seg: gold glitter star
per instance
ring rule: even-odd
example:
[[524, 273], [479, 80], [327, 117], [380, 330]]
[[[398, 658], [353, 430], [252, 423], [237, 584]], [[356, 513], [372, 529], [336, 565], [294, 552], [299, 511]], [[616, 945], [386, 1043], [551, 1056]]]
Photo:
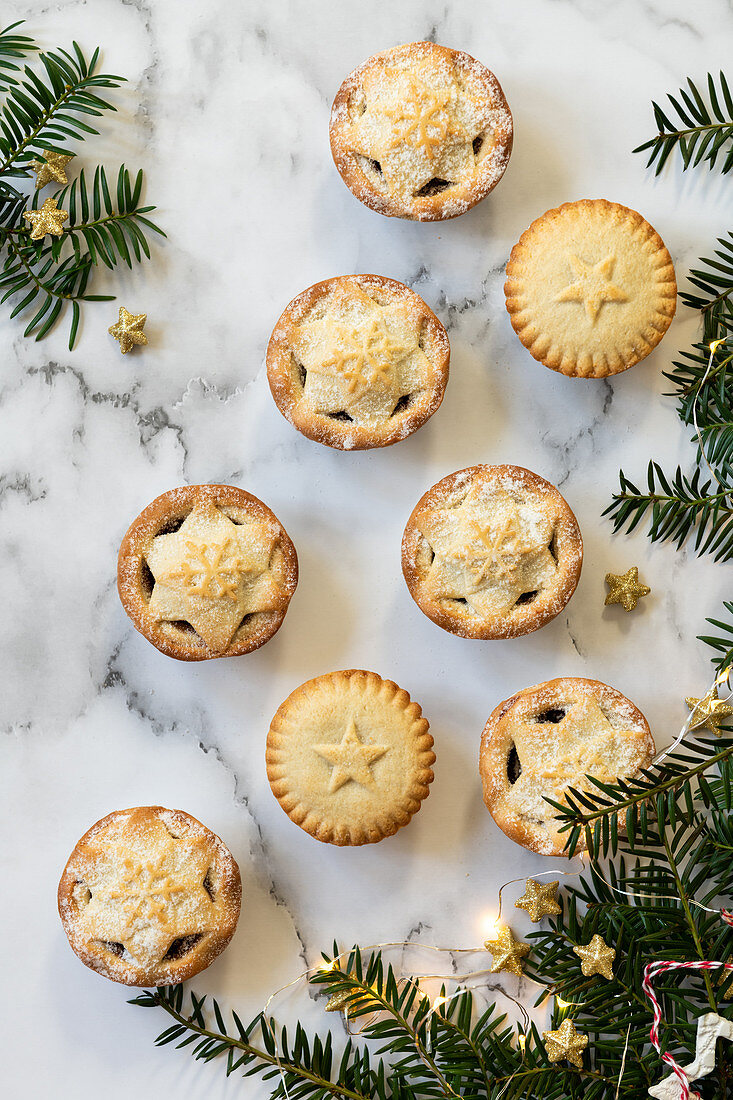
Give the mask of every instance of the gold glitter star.
[[546, 916], [559, 914], [562, 910], [556, 898], [559, 881], [555, 881], [542, 885], [529, 878], [526, 882], [524, 895], [515, 902], [515, 907], [527, 911], [532, 921], [536, 923]]
[[328, 1000], [325, 1006], [325, 1011], [330, 1012], [343, 1011], [347, 1016], [352, 999], [353, 993], [349, 989], [333, 994]]
[[40, 189], [50, 182], [55, 182], [62, 185], [68, 182], [65, 167], [73, 158], [73, 154], [68, 155], [54, 152], [50, 150], [42, 150], [42, 154], [45, 159], [45, 163], [36, 159], [29, 163], [29, 167], [36, 172], [36, 190]]
[[721, 726], [722, 722], [733, 715], [733, 706], [724, 701], [719, 699], [717, 683], [707, 693], [703, 698], [686, 697], [686, 703], [691, 711], [695, 711], [695, 717], [691, 725], [692, 729], [706, 728], [718, 735], [722, 733]]
[[638, 567], [631, 567], [624, 575], [617, 575], [610, 573], [606, 574], [605, 581], [609, 587], [609, 591], [604, 601], [605, 605], [621, 604], [627, 612], [632, 611], [636, 606], [639, 599], [649, 594], [652, 590], [646, 585], [639, 582]]
[[132, 315], [124, 307], [120, 307], [118, 322], [108, 329], [109, 333], [119, 341], [121, 353], [125, 354], [136, 345], [147, 345], [148, 341], [147, 337], [142, 330], [145, 325], [147, 314]]
[[588, 977], [600, 974], [608, 980], [612, 980], [613, 976], [612, 966], [616, 953], [614, 948], [608, 946], [599, 934], [595, 934], [586, 946], [579, 945], [572, 948], [573, 952], [581, 958], [581, 971], [584, 976]]
[[68, 218], [68, 212], [57, 208], [57, 200], [53, 198], [47, 198], [39, 210], [26, 210], [22, 216], [31, 223], [32, 227], [30, 236], [32, 240], [40, 240], [47, 234], [59, 237], [63, 234], [63, 222]]
[[333, 765], [329, 786], [330, 793], [336, 792], [349, 781], [353, 781], [365, 787], [372, 787], [376, 783], [370, 766], [388, 752], [388, 746], [364, 744], [357, 733], [355, 723], [352, 718], [340, 742], [323, 743], [312, 746], [313, 750], [320, 756]]
[[556, 295], [555, 301], [570, 301], [584, 304], [588, 320], [594, 325], [604, 302], [628, 302], [627, 295], [610, 281], [616, 257], [611, 255], [593, 265], [587, 264], [574, 254], [570, 253], [567, 261], [577, 277], [577, 281], [567, 286]]
[[579, 1033], [571, 1019], [565, 1018], [558, 1030], [543, 1032], [542, 1036], [544, 1041], [548, 1059], [552, 1064], [565, 1059], [578, 1068], [583, 1068], [583, 1053], [589, 1042], [588, 1036]]
[[515, 939], [510, 928], [505, 925], [499, 925], [495, 933], [485, 941], [485, 946], [491, 953], [493, 958], [490, 972], [496, 973], [506, 970], [520, 977], [523, 973], [521, 959], [530, 953], [530, 945]]

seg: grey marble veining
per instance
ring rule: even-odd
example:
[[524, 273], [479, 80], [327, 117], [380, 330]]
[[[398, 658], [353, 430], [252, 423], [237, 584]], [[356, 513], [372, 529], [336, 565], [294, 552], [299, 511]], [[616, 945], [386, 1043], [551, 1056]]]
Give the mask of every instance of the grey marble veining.
[[[635, 206], [654, 224], [673, 253], [680, 278], [731, 219], [730, 193], [718, 176], [685, 176], [673, 166], [657, 181], [629, 151], [651, 132], [650, 100], [727, 62], [728, 3], [568, 0], [473, 3], [271, 3], [186, 5], [167, 0], [74, 0], [61, 4], [7, 0], [2, 22], [24, 17], [43, 44], [103, 44], [105, 66], [128, 77], [98, 138], [79, 149], [81, 162], [145, 167], [147, 193], [169, 235], [146, 267], [99, 277], [128, 309], [148, 312], [149, 347], [123, 358], [107, 332], [117, 305], [89, 305], [76, 352], [69, 354], [63, 326], [41, 345], [22, 340], [20, 323], [0, 320], [0, 552], [3, 880], [10, 888], [3, 916], [4, 1033], [15, 1037], [4, 1068], [8, 1089], [25, 1096], [129, 1095], [258, 1095], [253, 1083], [225, 1082], [220, 1071], [151, 1046], [159, 1019], [125, 1005], [126, 991], [85, 970], [69, 951], [54, 910], [57, 879], [71, 847], [89, 824], [113, 808], [150, 802], [185, 807], [225, 837], [243, 869], [244, 903], [240, 927], [228, 951], [195, 984], [249, 1015], [336, 937], [344, 944], [390, 940], [479, 947], [502, 881], [544, 869], [546, 862], [517, 848], [496, 829], [482, 805], [476, 763], [479, 733], [492, 706], [517, 689], [561, 673], [599, 676], [626, 692], [646, 713], [662, 745], [685, 718], [682, 696], [704, 689], [708, 656], [694, 638], [724, 596], [724, 569], [637, 536], [615, 538], [600, 515], [617, 483], [618, 466], [640, 479], [651, 454], [668, 468], [691, 463], [694, 450], [676, 418], [662, 372], [694, 336], [696, 319], [682, 307], [662, 346], [643, 364], [610, 382], [571, 382], [535, 364], [517, 343], [503, 308], [503, 270], [510, 247], [532, 218], [565, 199], [601, 196]], [[360, 206], [342, 184], [330, 160], [327, 125], [331, 100], [344, 74], [377, 49], [423, 37], [470, 51], [497, 73], [515, 117], [515, 148], [505, 179], [483, 204], [455, 222], [423, 226], [383, 218]], [[383, 452], [339, 455], [298, 436], [272, 405], [261, 364], [268, 335], [283, 306], [320, 277], [370, 270], [404, 280], [424, 296], [450, 329], [452, 374], [443, 408], [419, 434]], [[585, 540], [585, 566], [578, 592], [561, 616], [537, 634], [510, 643], [471, 643], [441, 633], [412, 605], [399, 572], [399, 541], [406, 516], [422, 492], [443, 474], [477, 461], [517, 461], [559, 484], [579, 517]], [[136, 634], [118, 604], [114, 574], [117, 546], [130, 520], [158, 493], [184, 481], [239, 483], [267, 501], [286, 525], [300, 553], [301, 581], [284, 626], [272, 643], [246, 658], [188, 666], [169, 661]], [[408, 829], [381, 844], [352, 852], [319, 845], [286, 820], [270, 793], [262, 764], [266, 728], [281, 699], [303, 679], [337, 667], [370, 667], [407, 687], [430, 718], [438, 757], [432, 795]], [[633, 616], [603, 605], [603, 575], [637, 563], [654, 592]], [[300, 991], [277, 1006], [278, 1015], [324, 1025], [321, 1009]], [[442, 961], [445, 972], [467, 965], [456, 957]]]

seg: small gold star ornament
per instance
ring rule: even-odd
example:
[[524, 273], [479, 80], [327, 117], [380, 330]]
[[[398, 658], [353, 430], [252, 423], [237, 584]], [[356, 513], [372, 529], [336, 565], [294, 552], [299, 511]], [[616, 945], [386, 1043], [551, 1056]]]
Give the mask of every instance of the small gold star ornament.
[[552, 1063], [556, 1063], [562, 1060], [566, 1060], [578, 1068], [583, 1068], [583, 1052], [589, 1044], [588, 1036], [579, 1033], [571, 1019], [565, 1018], [558, 1030], [543, 1032], [542, 1035], [548, 1059]]
[[638, 567], [631, 567], [625, 574], [617, 575], [610, 573], [606, 574], [605, 581], [609, 587], [609, 591], [605, 599], [605, 605], [621, 604], [627, 613], [632, 611], [636, 606], [639, 599], [649, 594], [651, 590], [649, 586], [639, 582]]
[[508, 971], [518, 976], [523, 974], [521, 959], [530, 953], [530, 945], [515, 939], [510, 928], [505, 925], [499, 925], [496, 930], [485, 942], [485, 946], [492, 954], [492, 964], [490, 968], [490, 973], [497, 973], [503, 971]]
[[118, 322], [109, 328], [109, 332], [115, 339], [119, 341], [121, 354], [125, 354], [136, 345], [148, 345], [148, 340], [143, 330], [147, 316], [146, 314], [133, 315], [124, 308], [120, 306]]
[[544, 916], [557, 915], [562, 911], [556, 897], [559, 881], [556, 881], [541, 885], [536, 880], [528, 879], [525, 886], [525, 893], [515, 903], [516, 908], [525, 910], [533, 922], [539, 922]]
[[595, 934], [587, 945], [580, 945], [573, 947], [573, 951], [581, 960], [581, 971], [586, 978], [599, 974], [608, 980], [613, 980], [612, 964], [615, 958], [616, 950], [607, 945], [599, 934]]
[[68, 212], [57, 208], [57, 200], [53, 198], [47, 198], [39, 210], [26, 210], [22, 216], [31, 223], [31, 240], [40, 240], [47, 234], [59, 237], [63, 234], [63, 222], [68, 218]]
[[41, 150], [45, 161], [34, 160], [30, 162], [29, 167], [36, 172], [36, 190], [40, 189], [50, 182], [54, 182], [63, 185], [68, 182], [65, 167], [73, 158], [73, 154], [68, 155], [54, 152], [50, 150]]
[[733, 715], [733, 706], [724, 701], [719, 699], [717, 683], [702, 698], [686, 697], [686, 704], [694, 713], [691, 729], [707, 728], [719, 736], [722, 732], [721, 723]]
[[325, 1012], [331, 1012], [342, 1011], [348, 1015], [348, 1011], [352, 1000], [352, 992], [345, 990], [334, 994], [329, 998], [325, 1006]]

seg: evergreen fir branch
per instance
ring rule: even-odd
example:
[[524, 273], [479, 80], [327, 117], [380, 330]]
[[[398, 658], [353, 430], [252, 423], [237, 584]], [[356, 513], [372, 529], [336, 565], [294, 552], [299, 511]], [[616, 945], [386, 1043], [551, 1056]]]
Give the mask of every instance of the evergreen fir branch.
[[706, 95], [701, 92], [693, 81], [688, 78], [687, 88], [680, 88], [676, 96], [668, 95], [672, 110], [664, 110], [656, 101], [652, 104], [657, 131], [656, 135], [634, 149], [635, 153], [649, 151], [647, 167], [655, 164], [655, 173], [659, 175], [674, 149], [679, 152], [684, 170], [706, 162], [711, 169], [718, 165], [724, 174], [733, 169], [733, 99], [725, 75], [721, 70], [717, 83], [712, 74], [708, 73]]
[[707, 617], [706, 621], [720, 633], [713, 635], [704, 635], [698, 636], [699, 640], [711, 647], [716, 655], [713, 659], [714, 665], [719, 671], [733, 666], [733, 601], [725, 601], [723, 605], [725, 610], [730, 617], [729, 621], [725, 621]]
[[35, 52], [38, 48], [32, 39], [25, 35], [12, 33], [25, 21], [21, 20], [0, 30], [0, 93], [12, 85], [17, 84], [18, 80], [16, 74], [21, 71], [21, 66], [15, 63], [25, 58], [29, 54]]
[[174, 1042], [177, 1049], [188, 1047], [194, 1058], [208, 1062], [226, 1055], [226, 1076], [239, 1071], [245, 1076], [260, 1075], [264, 1080], [277, 1079], [271, 1095], [277, 1097], [295, 1096], [317, 1100], [329, 1097], [342, 1097], [346, 1100], [366, 1100], [384, 1096], [384, 1080], [372, 1070], [367, 1052], [355, 1050], [348, 1041], [339, 1066], [334, 1065], [331, 1040], [311, 1042], [299, 1024], [291, 1045], [285, 1028], [278, 1029], [276, 1024], [259, 1016], [248, 1026], [244, 1026], [236, 1013], [232, 1013], [232, 1028], [230, 1034], [218, 1001], [211, 999], [215, 1026], [210, 1026], [205, 1015], [206, 999], [190, 992], [190, 1008], [182, 985], [147, 990], [129, 1002], [141, 1007], [161, 1007], [174, 1022], [156, 1038], [156, 1045], [164, 1046]]
[[0, 111], [0, 176], [28, 176], [28, 162], [42, 155], [43, 149], [69, 153], [68, 142], [98, 134], [90, 120], [116, 108], [97, 93], [101, 90], [117, 88], [125, 79], [114, 75], [95, 72], [100, 51], [96, 49], [88, 63], [77, 43], [73, 43], [73, 54], [63, 49], [38, 55], [44, 72], [40, 76], [26, 64], [23, 70], [23, 78], [11, 85]]
[[[701, 468], [696, 469], [691, 478], [683, 475], [679, 466], [671, 483], [658, 463], [650, 460], [647, 473], [647, 491], [643, 492], [621, 470], [619, 474], [620, 488], [602, 514], [612, 516], [614, 532], [624, 530], [630, 534], [650, 512], [647, 534], [651, 541], [673, 541], [678, 548], [694, 533], [694, 549], [699, 554], [712, 553], [715, 561], [725, 561], [733, 557], [733, 503], [730, 496], [733, 486], [715, 490], [711, 478], [701, 483]], [[709, 435], [714, 448], [718, 443]], [[725, 450], [725, 438], [720, 446]]]

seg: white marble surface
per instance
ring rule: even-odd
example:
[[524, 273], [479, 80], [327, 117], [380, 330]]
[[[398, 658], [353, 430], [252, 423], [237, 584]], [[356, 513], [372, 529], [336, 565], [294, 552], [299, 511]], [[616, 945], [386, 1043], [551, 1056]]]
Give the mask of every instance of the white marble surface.
[[[665, 342], [646, 362], [611, 383], [571, 382], [534, 363], [515, 339], [503, 308], [503, 267], [512, 242], [535, 216], [566, 199], [602, 196], [637, 207], [660, 230], [681, 274], [731, 218], [730, 195], [720, 177], [684, 176], [673, 167], [656, 181], [629, 151], [651, 131], [650, 99], [729, 60], [730, 2], [672, 0], [471, 2], [275, 2], [183, 4], [172, 0], [5, 0], [3, 22], [24, 16], [43, 43], [103, 44], [106, 67], [129, 76], [98, 141], [79, 150], [85, 163], [141, 165], [169, 238], [146, 267], [110, 279], [128, 309], [148, 312], [149, 348], [123, 358], [106, 332], [117, 307], [89, 306], [77, 351], [68, 354], [64, 328], [41, 344], [27, 343], [4, 309], [0, 330], [0, 515], [3, 933], [4, 1078], [8, 1093], [26, 1096], [206, 1096], [256, 1095], [256, 1085], [224, 1080], [221, 1070], [151, 1046], [160, 1018], [125, 1005], [127, 992], [81, 967], [66, 944], [55, 910], [55, 885], [69, 850], [88, 825], [113, 808], [154, 802], [188, 809], [225, 837], [243, 869], [244, 905], [239, 930], [229, 949], [194, 986], [214, 990], [246, 1016], [331, 942], [416, 939], [426, 943], [478, 945], [502, 880], [546, 868], [499, 833], [482, 806], [476, 764], [479, 733], [492, 706], [516, 689], [558, 674], [596, 675], [621, 688], [645, 710], [661, 745], [684, 718], [683, 694], [700, 693], [709, 674], [708, 655], [694, 637], [725, 596], [723, 569], [637, 536], [615, 539], [601, 516], [621, 465], [641, 479], [650, 453], [669, 468], [693, 455], [661, 374], [694, 333], [695, 318], [682, 307]], [[341, 183], [329, 157], [327, 123], [331, 99], [345, 73], [377, 49], [424, 37], [470, 51], [497, 73], [515, 117], [515, 150], [504, 180], [484, 204], [455, 222], [430, 226], [387, 220], [360, 206]], [[444, 407], [418, 435], [381, 453], [339, 454], [303, 439], [275, 411], [260, 368], [266, 339], [279, 311], [296, 292], [322, 277], [353, 271], [382, 272], [415, 286], [448, 326], [454, 354]], [[167, 660], [135, 633], [118, 604], [114, 574], [117, 543], [132, 517], [159, 492], [186, 481], [233, 481], [265, 498], [285, 523], [301, 555], [301, 580], [284, 627], [274, 641], [250, 657], [188, 666]], [[565, 613], [533, 637], [479, 644], [450, 637], [424, 618], [407, 595], [399, 570], [399, 540], [405, 518], [423, 490], [447, 472], [478, 461], [516, 461], [559, 484], [581, 521], [587, 554], [579, 590]], [[281, 699], [302, 680], [329, 669], [370, 667], [408, 687], [431, 721], [438, 755], [433, 793], [409, 828], [378, 846], [346, 851], [320, 845], [287, 821], [269, 791], [262, 762], [266, 725]], [[637, 563], [654, 592], [633, 616], [603, 605], [603, 575]], [[296, 1008], [324, 1020], [304, 997]]]

